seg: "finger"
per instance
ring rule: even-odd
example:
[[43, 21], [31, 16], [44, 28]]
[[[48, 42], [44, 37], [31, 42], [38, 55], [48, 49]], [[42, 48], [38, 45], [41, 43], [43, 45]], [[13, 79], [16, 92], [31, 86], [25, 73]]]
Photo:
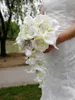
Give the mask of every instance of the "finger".
[[52, 44], [51, 46], [50, 44], [49, 47], [43, 52], [46, 53], [50, 52], [53, 48]]
[[49, 48], [54, 48], [54, 46], [53, 45], [49, 45]]
[[46, 53], [51, 52], [49, 51], [53, 48], [49, 48], [45, 50], [44, 53]]
[[49, 52], [49, 48], [45, 50], [44, 53], [48, 53]]

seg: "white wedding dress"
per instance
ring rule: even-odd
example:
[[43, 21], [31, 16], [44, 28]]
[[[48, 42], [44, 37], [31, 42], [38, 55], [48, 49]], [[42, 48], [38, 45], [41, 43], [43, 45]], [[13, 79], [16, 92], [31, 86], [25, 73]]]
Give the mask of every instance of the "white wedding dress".
[[[42, 85], [40, 86], [42, 89], [42, 95], [40, 100], [75, 100], [75, 38], [72, 39], [67, 41], [59, 45], [58, 46], [59, 50], [54, 49], [48, 53], [45, 54], [46, 64], [47, 71], [44, 76], [44, 80]], [[61, 33], [61, 31], [63, 31], [71, 25], [75, 18], [75, 0], [42, 0], [45, 12], [47, 14], [51, 17], [55, 19], [57, 19], [57, 20], [59, 23], [61, 27], [60, 28], [58, 31]]]

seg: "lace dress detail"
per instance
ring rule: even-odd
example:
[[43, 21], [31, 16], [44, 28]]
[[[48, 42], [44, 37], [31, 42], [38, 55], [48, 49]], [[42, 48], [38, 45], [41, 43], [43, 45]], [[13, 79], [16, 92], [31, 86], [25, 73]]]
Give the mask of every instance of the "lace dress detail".
[[[58, 46], [59, 50], [57, 50], [53, 49], [53, 50], [46, 54], [45, 55], [46, 62], [45, 66], [47, 69], [47, 73], [45, 73], [44, 77], [44, 81], [42, 85], [41, 83], [42, 93], [41, 100], [75, 100], [75, 38], [72, 39], [67, 41], [59, 45]], [[43, 1], [44, 10], [45, 8], [45, 13], [49, 15], [51, 17], [57, 19], [60, 24], [61, 27], [60, 28], [58, 31], [63, 31], [72, 24], [75, 18], [75, 0], [43, 0], [42, 3]]]

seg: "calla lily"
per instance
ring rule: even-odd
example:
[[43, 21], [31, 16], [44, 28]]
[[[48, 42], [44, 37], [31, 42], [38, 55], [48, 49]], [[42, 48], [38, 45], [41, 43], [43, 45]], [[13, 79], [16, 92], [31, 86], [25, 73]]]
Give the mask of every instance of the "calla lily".
[[24, 20], [24, 24], [26, 24], [30, 26], [34, 25], [35, 23], [34, 19], [30, 16], [28, 15], [27, 15]]
[[43, 34], [44, 40], [47, 44], [52, 45], [57, 49], [59, 48], [56, 47], [56, 43], [57, 37], [55, 33], [54, 35], [55, 31], [51, 32], [45, 32], [44, 36]]
[[25, 54], [28, 58], [29, 57], [32, 55], [32, 49], [30, 48], [25, 48]]
[[41, 71], [41, 73], [44, 73], [48, 70], [46, 68], [38, 65], [35, 65], [37, 66], [33, 69], [36, 70], [36, 71], [38, 75]]
[[36, 63], [36, 59], [34, 57], [30, 57], [30, 58], [26, 60], [26, 64], [33, 65], [37, 64]]
[[16, 39], [16, 42], [19, 46], [19, 50], [23, 52], [24, 50], [24, 41], [20, 35], [20, 32], [19, 35]]
[[38, 35], [38, 33], [37, 28], [33, 26], [31, 26], [30, 28], [30, 32], [31, 33], [27, 34], [27, 38], [30, 39], [36, 38], [34, 37]]
[[46, 20], [49, 20], [49, 18], [46, 14], [44, 15], [41, 14], [37, 15], [34, 19], [34, 21], [38, 24], [39, 24]]
[[37, 37], [38, 32], [36, 27], [34, 26], [29, 27], [28, 25], [24, 24], [21, 29], [20, 32], [20, 34], [19, 34], [23, 40], [26, 40], [34, 38], [36, 35]]
[[42, 53], [48, 46], [47, 42], [46, 44], [43, 38], [39, 36], [38, 36], [35, 38], [34, 39], [32, 42], [33, 47], [37, 50], [41, 51]]

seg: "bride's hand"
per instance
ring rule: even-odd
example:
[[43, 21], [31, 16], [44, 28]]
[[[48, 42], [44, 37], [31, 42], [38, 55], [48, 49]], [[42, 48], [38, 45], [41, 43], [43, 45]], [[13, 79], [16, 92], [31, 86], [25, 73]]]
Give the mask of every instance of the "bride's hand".
[[[60, 34], [56, 42], [56, 44], [59, 44], [70, 39], [74, 38], [75, 36], [75, 24], [74, 24], [66, 30]], [[46, 53], [47, 53], [51, 51], [54, 47], [52, 45], [48, 45], [50, 46], [43, 52]]]
[[48, 45], [50, 46], [42, 53], [47, 53], [51, 51], [54, 47], [52, 45]]

